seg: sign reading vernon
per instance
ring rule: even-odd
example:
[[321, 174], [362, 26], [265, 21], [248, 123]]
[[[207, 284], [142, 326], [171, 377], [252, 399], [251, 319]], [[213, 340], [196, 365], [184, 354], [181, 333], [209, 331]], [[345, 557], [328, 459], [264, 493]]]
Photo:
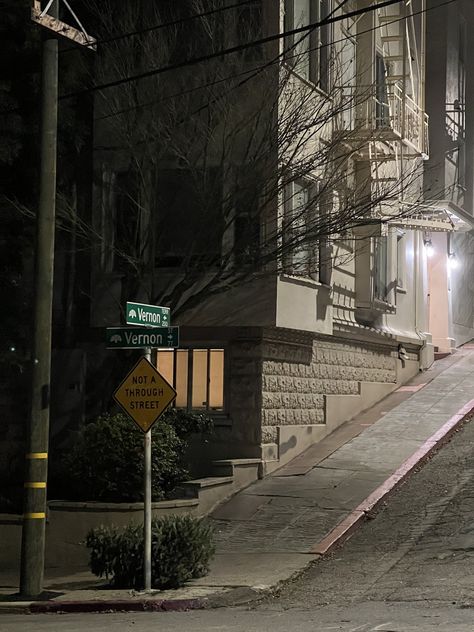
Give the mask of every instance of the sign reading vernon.
[[179, 346], [179, 327], [159, 327], [147, 328], [114, 327], [110, 328], [106, 328], [106, 340], [107, 348], [145, 348], [149, 347], [156, 348], [173, 348]]
[[169, 327], [170, 323], [170, 308], [166, 307], [130, 302], [126, 302], [126, 323], [129, 324], [152, 327]]
[[135, 422], [143, 432], [147, 433], [176, 397], [176, 391], [154, 367], [146, 358], [142, 357], [128, 374], [114, 393], [114, 399], [121, 407]]

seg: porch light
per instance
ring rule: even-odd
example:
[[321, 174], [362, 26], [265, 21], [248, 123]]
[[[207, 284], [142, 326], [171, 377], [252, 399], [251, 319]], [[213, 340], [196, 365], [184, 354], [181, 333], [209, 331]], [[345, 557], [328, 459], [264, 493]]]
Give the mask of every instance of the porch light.
[[425, 249], [426, 255], [429, 258], [433, 256], [435, 251], [434, 250], [431, 239], [425, 239], [424, 242]]
[[450, 269], [455, 269], [459, 266], [459, 262], [457, 258], [455, 253], [449, 253], [448, 256], [448, 265]]

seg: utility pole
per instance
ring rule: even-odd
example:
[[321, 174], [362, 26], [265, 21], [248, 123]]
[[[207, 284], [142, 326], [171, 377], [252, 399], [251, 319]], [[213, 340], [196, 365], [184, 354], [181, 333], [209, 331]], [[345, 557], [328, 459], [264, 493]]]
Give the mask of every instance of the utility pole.
[[49, 433], [52, 317], [56, 190], [58, 95], [58, 32], [83, 44], [82, 37], [89, 47], [94, 41], [81, 33], [78, 39], [76, 29], [67, 28], [75, 33], [73, 38], [63, 27], [64, 23], [59, 21], [59, 0], [49, 1], [45, 10], [41, 12], [41, 2], [34, 0], [32, 10], [32, 19], [48, 29], [42, 47], [42, 99], [40, 193], [37, 217], [37, 228], [35, 264], [34, 335], [32, 362], [32, 384], [31, 407], [26, 446], [25, 488], [21, 556], [20, 592], [23, 596], [36, 597], [42, 592], [44, 575], [46, 514], [47, 506], [47, 482]]
[[[27, 437], [26, 466], [21, 560], [20, 593], [26, 596], [38, 596], [43, 589], [47, 488], [47, 469], [49, 434], [51, 343], [54, 258], [57, 146], [58, 76], [58, 42], [56, 34], [48, 34], [44, 39], [42, 51], [42, 98], [40, 196], [37, 217], [33, 354], [32, 371], [32, 396], [29, 429]], [[58, 18], [58, 3], [54, 3], [51, 15]]]

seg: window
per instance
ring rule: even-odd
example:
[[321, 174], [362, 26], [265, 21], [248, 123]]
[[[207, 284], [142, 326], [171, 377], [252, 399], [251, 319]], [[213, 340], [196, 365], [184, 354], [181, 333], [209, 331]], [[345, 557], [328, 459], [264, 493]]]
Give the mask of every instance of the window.
[[384, 236], [374, 238], [374, 298], [382, 301], [386, 301], [388, 292], [387, 271], [387, 237]]
[[355, 27], [355, 19], [349, 18], [344, 21], [342, 30], [343, 36], [342, 47], [340, 51], [340, 63], [341, 65], [340, 74], [343, 96], [343, 102], [342, 119], [344, 129], [353, 129], [355, 120], [355, 103], [357, 78], [356, 69], [356, 39], [354, 35]]
[[252, 165], [244, 165], [237, 169], [236, 187], [234, 195], [234, 244], [235, 260], [238, 265], [250, 265], [258, 263], [260, 251], [260, 211], [264, 180], [258, 168]]
[[377, 128], [388, 127], [390, 126], [390, 117], [388, 93], [386, 78], [386, 70], [384, 58], [381, 54], [377, 53], [375, 60], [376, 80], [375, 111]]
[[108, 170], [104, 170], [103, 175], [101, 193], [102, 198], [100, 224], [98, 228], [103, 238], [101, 251], [101, 262], [104, 270], [108, 272], [124, 272], [127, 268], [127, 260], [136, 258], [140, 250], [140, 236], [141, 214], [140, 193], [137, 174], [130, 170], [120, 172]]
[[319, 234], [319, 227], [318, 216], [324, 203], [325, 196], [318, 192], [317, 183], [311, 184], [296, 181], [286, 187], [286, 196], [284, 208], [283, 235], [284, 271], [289, 275], [311, 278], [325, 284], [329, 276], [329, 250], [327, 239]]
[[137, 257], [140, 248], [139, 239], [140, 215], [140, 199], [137, 174], [132, 171], [116, 173], [115, 178], [114, 186], [115, 200], [115, 213], [114, 224], [115, 228], [114, 251], [114, 270], [124, 270], [127, 265], [127, 257]]
[[401, 289], [405, 288], [406, 280], [405, 282], [406, 268], [406, 246], [405, 233], [399, 231], [396, 236], [397, 240], [397, 278], [396, 282], [397, 288]]
[[196, 56], [208, 54], [225, 47], [224, 37], [225, 33], [222, 16], [218, 14], [202, 16], [205, 11], [198, 2], [184, 2], [173, 0], [161, 0], [152, 4], [157, 5], [162, 24], [174, 22], [173, 27], [161, 30], [159, 39], [161, 48], [168, 52], [168, 62], [172, 64], [179, 63]]
[[156, 265], [160, 267], [177, 267], [190, 265], [194, 268], [204, 268], [218, 264], [220, 260], [223, 228], [222, 199], [222, 184], [221, 171], [215, 167], [206, 170], [170, 169], [163, 169], [158, 172], [156, 191]]
[[[237, 34], [239, 43], [249, 43], [263, 38], [263, 29], [262, 0], [255, 0], [237, 9]], [[263, 54], [262, 46], [252, 46], [243, 50], [243, 58], [250, 61], [261, 59]]]
[[[320, 38], [318, 43], [319, 45], [319, 77], [319, 86], [324, 92], [329, 92], [330, 43], [331, 43], [331, 24], [325, 24], [318, 29]], [[319, 0], [319, 14], [316, 20], [321, 21], [328, 17], [330, 13], [330, 0]], [[318, 82], [316, 78], [313, 77], [313, 81]]]
[[[332, 32], [330, 24], [326, 24], [305, 33], [287, 36], [285, 40], [285, 59], [300, 76], [318, 85], [324, 91], [329, 91], [329, 68], [331, 36]], [[330, 14], [330, 6], [331, 0], [285, 0], [285, 17], [284, 26], [285, 32], [313, 23], [321, 21]]]
[[[306, 79], [310, 79], [310, 37], [305, 34], [289, 35], [285, 39], [285, 57], [292, 66], [296, 72]], [[284, 27], [286, 32], [300, 27], [309, 24], [311, 20], [311, 4], [310, 0], [285, 0], [285, 22]]]
[[177, 397], [174, 403], [176, 407], [190, 410], [220, 411], [224, 411], [224, 349], [178, 349], [169, 351], [163, 350], [157, 351], [157, 367], [160, 372], [177, 391]]
[[283, 228], [284, 247], [284, 251], [286, 262], [286, 271], [290, 274], [298, 276], [309, 276], [311, 260], [311, 249], [307, 239], [307, 235], [309, 190], [309, 186], [296, 182], [292, 182], [286, 189], [285, 211], [285, 216]]

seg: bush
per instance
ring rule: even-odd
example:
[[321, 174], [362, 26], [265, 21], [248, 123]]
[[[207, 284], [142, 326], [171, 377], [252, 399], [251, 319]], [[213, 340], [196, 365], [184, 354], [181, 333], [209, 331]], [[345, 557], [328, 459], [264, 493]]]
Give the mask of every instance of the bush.
[[[169, 516], [152, 521], [152, 587], [161, 589], [178, 588], [191, 579], [204, 576], [209, 571], [209, 563], [214, 551], [211, 528], [201, 520], [188, 516]], [[86, 539], [86, 545], [90, 550], [90, 558], [89, 565], [92, 573], [100, 577], [106, 577], [114, 587], [140, 589], [144, 586], [143, 543], [143, 525], [132, 525], [122, 529], [101, 527], [90, 531]]]
[[[69, 500], [116, 502], [135, 502], [143, 500], [143, 434], [126, 415], [120, 413], [114, 415], [104, 414], [96, 420], [85, 425], [79, 432], [72, 446], [52, 468], [52, 491], [55, 497], [65, 497]], [[155, 501], [164, 498], [180, 482], [189, 476], [184, 461], [190, 435], [196, 432], [210, 432], [212, 421], [204, 416], [171, 409], [157, 423], [152, 432], [152, 497]]]

